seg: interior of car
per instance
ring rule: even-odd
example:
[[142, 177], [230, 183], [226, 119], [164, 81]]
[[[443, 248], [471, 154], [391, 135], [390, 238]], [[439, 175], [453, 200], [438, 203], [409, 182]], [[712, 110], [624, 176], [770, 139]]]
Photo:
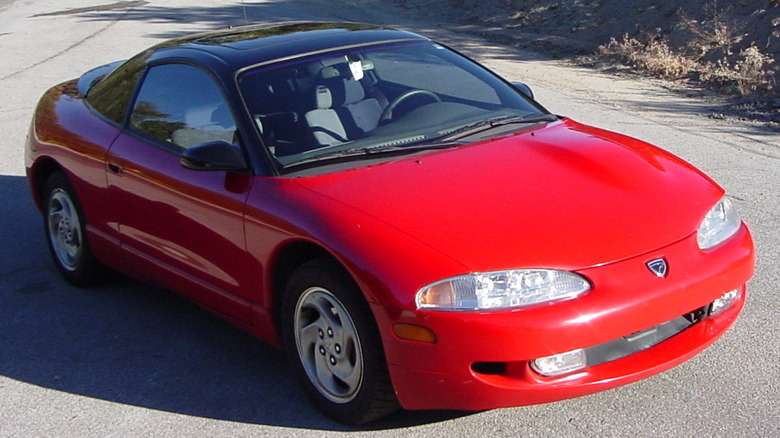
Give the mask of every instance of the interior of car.
[[281, 167], [328, 153], [361, 148], [374, 150], [414, 144], [435, 139], [476, 121], [491, 117], [539, 113], [538, 109], [505, 83], [435, 43], [417, 45], [358, 51], [314, 57], [250, 71], [239, 78], [242, 95], [252, 115], [264, 146]]

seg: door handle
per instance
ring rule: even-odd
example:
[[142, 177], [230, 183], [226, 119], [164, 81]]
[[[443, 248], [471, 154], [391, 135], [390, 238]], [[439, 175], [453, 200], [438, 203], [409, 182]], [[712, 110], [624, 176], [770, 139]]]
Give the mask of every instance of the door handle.
[[117, 175], [121, 175], [123, 172], [123, 168], [118, 164], [110, 162], [108, 162], [107, 165], [108, 170], [113, 173]]

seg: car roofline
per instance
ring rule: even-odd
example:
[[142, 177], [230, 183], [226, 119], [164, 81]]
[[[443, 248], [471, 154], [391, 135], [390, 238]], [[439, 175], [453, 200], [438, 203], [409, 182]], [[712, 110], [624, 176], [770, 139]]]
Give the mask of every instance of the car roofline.
[[170, 59], [186, 59], [193, 55], [203, 63], [203, 53], [218, 62], [237, 70], [244, 69], [248, 66], [257, 66], [346, 48], [403, 41], [429, 41], [428, 38], [406, 31], [398, 30], [391, 27], [357, 23], [319, 22], [315, 21], [293, 21], [279, 23], [243, 26], [190, 35], [161, 43], [149, 49], [151, 61], [162, 61]]

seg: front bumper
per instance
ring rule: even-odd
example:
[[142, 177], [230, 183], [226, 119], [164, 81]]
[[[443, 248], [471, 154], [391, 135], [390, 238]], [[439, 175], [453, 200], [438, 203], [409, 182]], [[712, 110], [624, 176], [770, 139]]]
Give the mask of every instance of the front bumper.
[[[670, 368], [692, 357], [713, 343], [734, 323], [745, 303], [747, 281], [752, 275], [755, 264], [753, 242], [745, 226], [726, 243], [708, 252], [699, 251], [694, 235], [670, 246], [622, 261], [577, 271], [591, 281], [594, 287], [588, 294], [570, 301], [540, 305], [523, 309], [485, 312], [443, 312], [395, 309], [375, 305], [374, 309], [383, 337], [392, 381], [402, 406], [407, 409], [441, 409], [480, 410], [543, 403], [585, 395], [642, 379]], [[531, 360], [581, 348], [590, 349], [668, 322], [697, 310], [734, 289], [740, 290], [737, 300], [721, 314], [702, 319], [669, 338], [641, 351], [557, 377], [545, 377], [533, 371], [529, 364]], [[414, 342], [400, 339], [391, 332], [395, 323], [419, 325], [430, 329], [437, 337], [437, 343]], [[645, 263], [661, 256], [669, 261], [669, 276], [658, 279], [648, 271]]]

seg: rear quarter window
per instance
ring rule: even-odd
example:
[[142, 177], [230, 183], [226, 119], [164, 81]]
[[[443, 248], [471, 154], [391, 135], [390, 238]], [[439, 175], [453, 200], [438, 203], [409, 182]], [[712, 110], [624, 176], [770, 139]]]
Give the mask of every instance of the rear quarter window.
[[140, 55], [123, 64], [92, 87], [88, 92], [86, 99], [90, 106], [101, 115], [118, 124], [123, 125], [126, 117], [129, 105], [135, 91], [145, 63], [145, 55]]

